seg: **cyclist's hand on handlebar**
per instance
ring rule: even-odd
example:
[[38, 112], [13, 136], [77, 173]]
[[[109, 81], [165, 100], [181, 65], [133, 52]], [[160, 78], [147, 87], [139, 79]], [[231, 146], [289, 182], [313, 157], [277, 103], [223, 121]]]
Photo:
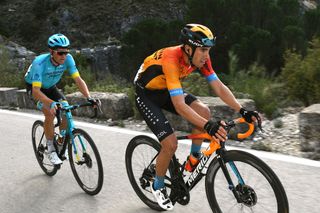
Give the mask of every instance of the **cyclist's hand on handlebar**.
[[226, 141], [227, 139], [227, 132], [224, 127], [225, 126], [225, 122], [224, 121], [220, 121], [214, 122], [210, 120], [205, 124], [204, 129], [208, 134], [220, 140], [221, 141]]
[[250, 111], [243, 108], [241, 108], [240, 111], [240, 113], [245, 120], [246, 122], [250, 123], [254, 122], [258, 122], [258, 126], [262, 131], [262, 127], [261, 124], [262, 120], [258, 112], [256, 111]]
[[99, 99], [89, 98], [91, 97], [87, 98], [87, 101], [91, 103], [94, 108], [98, 107], [98, 109], [101, 105], [101, 101]]

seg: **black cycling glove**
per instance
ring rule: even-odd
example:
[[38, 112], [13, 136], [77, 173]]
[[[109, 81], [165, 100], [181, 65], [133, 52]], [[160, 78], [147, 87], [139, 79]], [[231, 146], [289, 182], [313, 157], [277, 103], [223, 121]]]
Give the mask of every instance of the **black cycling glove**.
[[205, 129], [207, 133], [212, 136], [215, 136], [215, 132], [216, 134], [220, 126], [222, 126], [221, 123], [221, 121], [214, 122], [210, 120], [204, 125], [204, 131]]
[[87, 101], [91, 103], [93, 107], [94, 106], [101, 106], [101, 101], [98, 99], [91, 98], [87, 98]]
[[245, 120], [246, 122], [251, 123], [253, 122], [252, 117], [253, 116], [257, 119], [258, 125], [259, 128], [262, 129], [261, 124], [261, 118], [257, 111], [250, 111], [243, 108], [241, 108], [240, 111], [240, 113]]

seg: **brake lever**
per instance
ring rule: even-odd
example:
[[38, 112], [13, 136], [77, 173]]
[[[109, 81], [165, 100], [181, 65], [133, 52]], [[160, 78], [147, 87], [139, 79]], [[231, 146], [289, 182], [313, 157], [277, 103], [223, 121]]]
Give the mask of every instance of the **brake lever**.
[[232, 120], [230, 121], [228, 121], [224, 127], [223, 125], [224, 128], [227, 132], [228, 134], [232, 128], [235, 127], [236, 123]]
[[265, 131], [262, 129], [262, 122], [260, 116], [255, 116], [258, 122], [257, 121], [258, 125], [258, 127], [262, 133], [263, 132]]
[[101, 106], [101, 102], [99, 101], [100, 102], [96, 104], [92, 104], [92, 106], [94, 109], [94, 115], [90, 118], [96, 118], [98, 115], [98, 109], [100, 113], [102, 113]]

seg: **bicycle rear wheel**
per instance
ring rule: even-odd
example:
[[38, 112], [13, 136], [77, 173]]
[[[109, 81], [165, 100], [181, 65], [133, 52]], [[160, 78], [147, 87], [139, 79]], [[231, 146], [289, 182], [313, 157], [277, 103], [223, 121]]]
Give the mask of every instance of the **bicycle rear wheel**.
[[241, 201], [237, 202], [236, 198], [230, 189], [227, 181], [219, 163], [217, 158], [210, 164], [206, 178], [206, 192], [208, 200], [212, 210], [214, 213], [239, 212], [276, 213], [289, 213], [289, 207], [287, 197], [284, 189], [279, 179], [269, 166], [257, 157], [246, 152], [235, 150], [225, 152], [223, 158], [226, 166], [237, 192], [240, 196]]
[[[129, 143], [127, 147], [125, 157], [127, 174], [130, 182], [134, 190], [140, 199], [148, 206], [152, 209], [159, 211], [165, 210], [161, 208], [156, 201], [151, 191], [151, 184], [153, 183], [156, 172], [155, 169], [156, 161], [156, 157], [161, 148], [161, 144], [149, 136], [140, 135], [133, 138]], [[167, 187], [167, 192], [170, 197], [171, 194], [171, 186], [170, 177], [172, 177], [172, 171], [170, 165], [165, 178], [165, 183]]]
[[75, 178], [80, 187], [89, 195], [95, 195], [99, 193], [102, 188], [103, 182], [103, 168], [101, 158], [97, 148], [92, 139], [84, 130], [80, 129], [75, 129], [73, 132], [73, 143], [69, 140], [68, 147], [68, 152], [70, 165]]
[[44, 125], [43, 121], [39, 120], [35, 121], [32, 127], [32, 142], [35, 155], [38, 162], [41, 168], [48, 176], [52, 176], [56, 174], [58, 169], [56, 166], [52, 165], [47, 156], [48, 155], [47, 151], [47, 147], [44, 133], [44, 129], [43, 125]]

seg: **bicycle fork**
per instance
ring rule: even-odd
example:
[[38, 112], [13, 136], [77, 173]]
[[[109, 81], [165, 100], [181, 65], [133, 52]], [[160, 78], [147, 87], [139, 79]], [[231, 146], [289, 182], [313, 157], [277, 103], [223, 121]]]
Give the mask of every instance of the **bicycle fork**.
[[[226, 179], [227, 180], [229, 189], [232, 191], [238, 203], [242, 203], [242, 200], [239, 194], [237, 189], [234, 184], [231, 178], [230, 174], [224, 161], [223, 155], [224, 150], [219, 150], [219, 154], [218, 161]], [[229, 161], [231, 162], [228, 162], [230, 166], [232, 171], [235, 175], [237, 177], [238, 183], [242, 186], [245, 184], [243, 179], [241, 176], [239, 171], [233, 161]]]
[[[69, 135], [71, 139], [72, 146], [74, 151], [73, 152], [76, 158], [77, 162], [80, 162], [81, 158], [81, 156], [79, 156], [78, 148], [75, 142], [75, 138], [73, 134], [73, 129], [74, 131], [75, 126], [72, 119], [72, 115], [70, 111], [66, 111], [65, 115], [67, 119], [68, 123], [68, 127]], [[77, 135], [78, 140], [79, 139], [83, 153], [84, 155], [86, 152], [86, 147], [81, 136], [82, 135]]]

